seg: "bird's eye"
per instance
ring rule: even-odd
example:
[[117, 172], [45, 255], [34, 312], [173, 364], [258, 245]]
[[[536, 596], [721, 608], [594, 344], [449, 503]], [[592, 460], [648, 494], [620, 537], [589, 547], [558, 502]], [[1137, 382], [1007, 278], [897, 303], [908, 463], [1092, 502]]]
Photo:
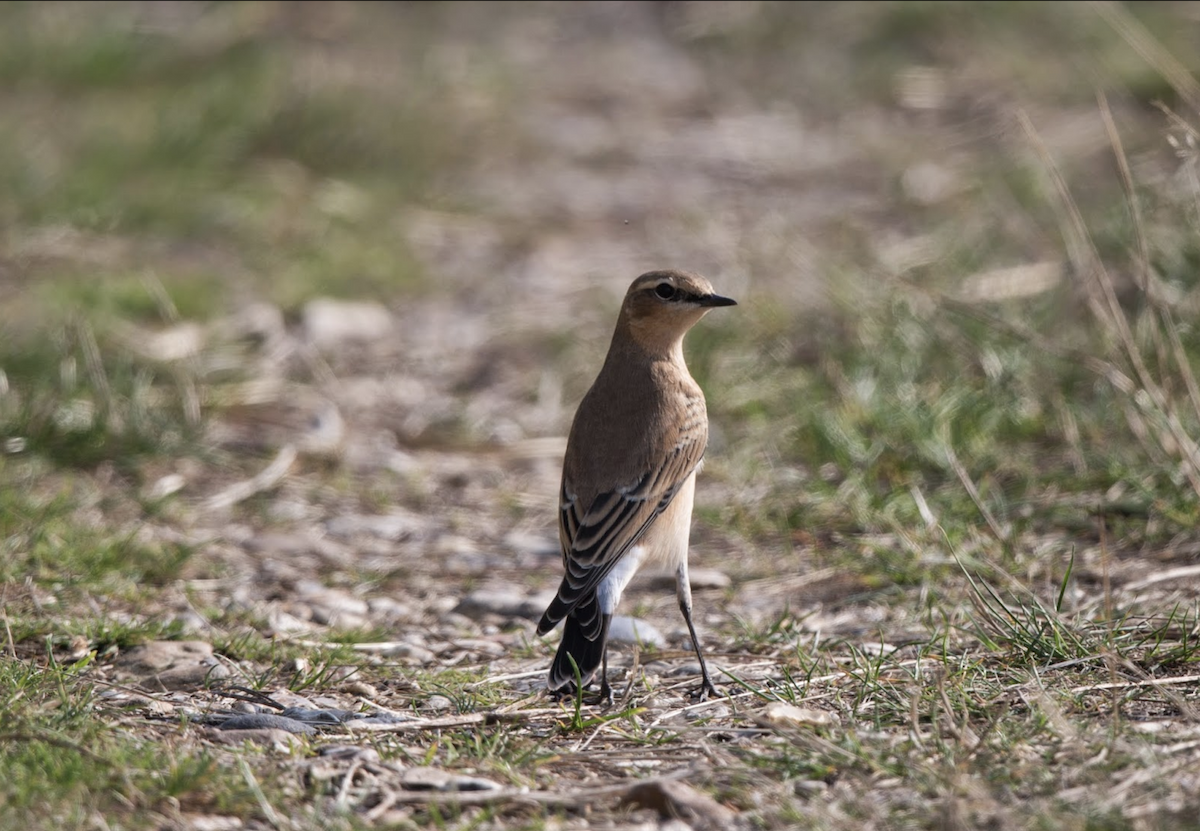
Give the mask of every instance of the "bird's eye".
[[668, 283], [663, 282], [657, 285], [654, 291], [657, 296], [664, 300], [670, 300], [676, 297], [677, 292], [675, 288]]

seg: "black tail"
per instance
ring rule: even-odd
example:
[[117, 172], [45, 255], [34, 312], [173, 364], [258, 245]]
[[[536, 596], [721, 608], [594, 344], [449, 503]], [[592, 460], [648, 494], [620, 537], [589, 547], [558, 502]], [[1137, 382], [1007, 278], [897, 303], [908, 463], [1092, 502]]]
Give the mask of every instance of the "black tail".
[[555, 597], [541, 618], [536, 631], [538, 636], [542, 636], [554, 629], [568, 612], [566, 606], [561, 599], [561, 594]]
[[600, 613], [598, 600], [594, 596], [570, 613], [565, 619], [562, 638], [548, 677], [548, 688], [553, 692], [569, 685], [573, 688], [576, 680], [575, 669], [571, 662], [572, 657], [579, 671], [581, 684], [584, 688], [590, 683], [603, 662], [608, 633], [609, 615], [603, 615], [601, 624], [594, 640], [588, 637], [587, 630], [596, 628], [588, 624]]

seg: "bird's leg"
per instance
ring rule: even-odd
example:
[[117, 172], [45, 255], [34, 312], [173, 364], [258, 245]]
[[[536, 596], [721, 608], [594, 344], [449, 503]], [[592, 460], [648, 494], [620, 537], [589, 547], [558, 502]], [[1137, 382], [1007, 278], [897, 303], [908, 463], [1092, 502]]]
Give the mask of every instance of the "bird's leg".
[[608, 681], [607, 674], [607, 638], [612, 615], [605, 612], [602, 616], [602, 627], [600, 635], [602, 645], [602, 660], [599, 696], [596, 703], [610, 708], [614, 702], [614, 693]]
[[614, 703], [614, 692], [607, 679], [607, 661], [605, 655], [603, 672], [600, 687], [596, 704], [606, 707], [611, 707]]
[[710, 694], [716, 698], [718, 693], [709, 675], [694, 625], [692, 617], [692, 604], [690, 582], [686, 559], [678, 568], [676, 576], [677, 584], [677, 595], [680, 609], [687, 625], [701, 670], [702, 680], [697, 695], [699, 701], [704, 701]]

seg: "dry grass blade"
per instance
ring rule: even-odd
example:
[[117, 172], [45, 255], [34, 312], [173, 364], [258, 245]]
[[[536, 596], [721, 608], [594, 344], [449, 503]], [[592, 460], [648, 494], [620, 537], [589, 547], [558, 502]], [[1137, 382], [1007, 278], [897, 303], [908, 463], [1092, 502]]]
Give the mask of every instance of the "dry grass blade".
[[943, 439], [943, 450], [949, 464], [976, 507], [985, 520], [990, 531], [997, 541], [1004, 542], [1008, 541], [1008, 535], [984, 502], [978, 489], [966, 469], [959, 460], [947, 434]]
[[1173, 56], [1123, 5], [1112, 0], [1091, 0], [1090, 5], [1132, 48], [1166, 80], [1180, 97], [1186, 101], [1193, 110], [1200, 111], [1200, 86], [1190, 70]]
[[1151, 373], [1116, 294], [1113, 281], [1092, 240], [1086, 224], [1065, 180], [1027, 114], [1021, 111], [1018, 118], [1055, 189], [1065, 218], [1062, 222], [1063, 232], [1077, 273], [1084, 277], [1089, 306], [1098, 322], [1117, 340], [1147, 401], [1161, 417], [1163, 423], [1155, 435], [1162, 449], [1182, 462], [1183, 471], [1196, 495], [1200, 497], [1200, 448], [1183, 428], [1174, 403]]
[[1200, 389], [1180, 337], [1179, 329], [1171, 309], [1154, 283], [1154, 276], [1151, 265], [1151, 256], [1140, 200], [1136, 192], [1128, 158], [1105, 95], [1101, 91], [1098, 96], [1100, 111], [1118, 165], [1121, 181], [1130, 210], [1138, 248], [1135, 271], [1140, 289], [1161, 320], [1161, 326], [1152, 329], [1160, 355], [1159, 366], [1168, 366], [1161, 340], [1164, 331], [1170, 342], [1172, 358], [1188, 392], [1194, 415], [1200, 418]]
[[[973, 621], [980, 635], [1008, 645], [1034, 661], [1046, 664], [1097, 656], [1091, 631], [1061, 616], [1058, 607], [1050, 608], [1028, 589], [998, 567], [995, 572], [1007, 578], [1014, 591], [1022, 596], [1014, 602], [1007, 602], [991, 584], [970, 572], [960, 560], [960, 566], [969, 583], [969, 597], [977, 612]], [[1060, 604], [1072, 571], [1069, 566], [1059, 589], [1058, 604]]]
[[1123, 393], [1131, 395], [1138, 389], [1133, 379], [1113, 363], [1086, 351], [1062, 345], [1051, 340], [1042, 333], [1019, 321], [1007, 320], [973, 304], [944, 293], [932, 292], [926, 287], [906, 280], [898, 280], [905, 290], [924, 297], [938, 306], [979, 322], [998, 332], [1002, 333], [1022, 342], [1030, 343], [1040, 350], [1054, 356], [1079, 363]]
[[272, 489], [286, 476], [297, 458], [297, 448], [289, 443], [283, 447], [268, 466], [251, 478], [228, 487], [204, 501], [203, 509], [213, 511], [228, 508], [255, 495]]
[[1077, 694], [1085, 692], [1143, 687], [1156, 687], [1169, 685], [1188, 684], [1200, 682], [1200, 675], [1189, 675], [1166, 678], [1146, 678], [1141, 680], [1118, 682], [1108, 682], [1076, 686], [1070, 689], [1071, 694]]
[[638, 787], [698, 778], [705, 771], [697, 766], [689, 766], [659, 776], [602, 786], [563, 792], [516, 789], [446, 793], [422, 791], [399, 791], [394, 793], [395, 802], [444, 805], [488, 805], [515, 802], [564, 807], [581, 808], [603, 799], [625, 796]]
[[488, 724], [511, 723], [526, 723], [539, 719], [559, 718], [567, 714], [562, 708], [524, 709], [516, 712], [493, 711], [469, 713], [461, 715], [430, 719], [416, 719], [408, 721], [386, 722], [355, 720], [345, 722], [341, 725], [353, 733], [399, 733], [470, 727]]
[[100, 414], [119, 429], [119, 417], [110, 383], [101, 358], [99, 346], [92, 327], [83, 320], [77, 320], [73, 328], [83, 353], [86, 367], [90, 382], [99, 395], [101, 409]]
[[8, 592], [9, 588], [8, 584], [4, 584], [0, 589], [0, 620], [4, 624], [5, 643], [7, 650], [7, 656], [11, 659], [15, 659], [17, 655], [15, 643], [13, 637], [11, 625], [7, 610]]
[[292, 822], [279, 814], [271, 804], [245, 758], [238, 757], [238, 767], [246, 783], [252, 791], [265, 818], [271, 826], [277, 829], [286, 829], [294, 827]]

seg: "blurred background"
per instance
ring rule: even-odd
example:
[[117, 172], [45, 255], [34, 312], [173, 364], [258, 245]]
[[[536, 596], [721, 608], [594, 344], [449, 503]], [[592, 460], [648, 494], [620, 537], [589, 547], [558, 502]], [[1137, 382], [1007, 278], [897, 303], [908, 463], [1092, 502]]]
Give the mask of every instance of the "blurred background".
[[[0, 619], [6, 658], [0, 659], [0, 814], [6, 827], [108, 828], [131, 816], [135, 827], [574, 827], [629, 819], [615, 803], [560, 823], [558, 794], [707, 761], [717, 772], [699, 785], [767, 827], [1150, 828], [1167, 813], [1193, 828], [1200, 537], [1200, 174], [1200, 4], [1181, 2], [557, 2], [551, 3], [159, 2], [0, 2]], [[698, 628], [726, 701], [698, 711], [683, 701], [697, 674], [669, 580], [634, 582], [622, 603], [646, 649], [615, 645], [609, 659], [634, 708], [592, 721], [538, 698], [555, 643], [533, 627], [561, 575], [555, 507], [569, 421], [602, 362], [624, 290], [639, 273], [669, 267], [699, 271], [740, 305], [710, 314], [686, 338], [688, 364], [708, 395], [712, 442], [697, 490], [691, 559]], [[464, 716], [459, 728], [370, 738], [370, 756], [265, 751], [221, 750], [202, 716], [233, 711], [219, 680], [256, 694], [236, 702]], [[465, 809], [458, 824], [408, 804], [396, 764], [454, 768], [519, 787], [515, 802]], [[230, 813], [230, 823], [175, 822], [179, 812]], [[531, 788], [552, 791], [544, 824], [525, 798]], [[771, 719], [769, 702], [816, 706]]]
[[[1174, 545], [1194, 530], [1200, 463], [1190, 436], [1196, 435], [1197, 187], [1195, 146], [1200, 9], [1193, 3], [656, 2], [489, 3], [162, 2], [13, 3], [0, 6], [0, 427], [9, 492], [73, 492], [104, 527], [133, 522], [150, 541], [203, 527], [235, 547], [269, 527], [378, 537], [379, 560], [356, 563], [378, 583], [425, 567], [395, 558], [435, 553], [473, 579], [514, 567], [505, 579], [548, 588], [555, 559], [553, 501], [568, 420], [601, 361], [623, 290], [638, 273], [667, 266], [699, 271], [742, 305], [707, 319], [688, 339], [689, 364], [708, 392], [714, 437], [699, 501], [698, 545], [748, 579], [833, 565], [851, 587], [923, 585], [957, 557], [1002, 541], [993, 553], [1012, 570], [1052, 579], [1067, 549], [1096, 540], [1095, 510], [1109, 511], [1128, 550]], [[362, 517], [404, 516], [382, 530]], [[39, 565], [17, 558], [9, 577]]]

